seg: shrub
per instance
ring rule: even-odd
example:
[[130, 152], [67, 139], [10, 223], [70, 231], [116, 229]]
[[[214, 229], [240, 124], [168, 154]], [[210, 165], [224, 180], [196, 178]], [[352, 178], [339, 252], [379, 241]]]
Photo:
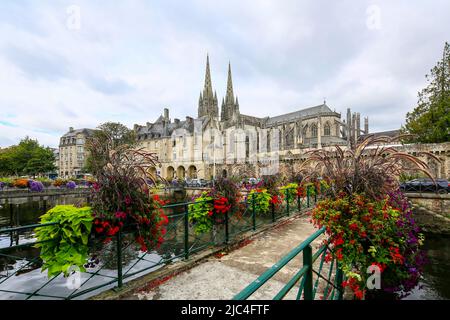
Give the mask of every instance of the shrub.
[[70, 181], [66, 183], [66, 188], [70, 189], [74, 189], [78, 186], [77, 185], [74, 181]]
[[35, 192], [42, 192], [44, 189], [44, 185], [39, 181], [31, 181], [29, 184], [30, 191]]
[[215, 181], [215, 184], [211, 191], [212, 196], [215, 198], [225, 197], [231, 206], [231, 208], [234, 212], [242, 208], [240, 208], [241, 195], [240, 190], [236, 183], [229, 179], [221, 177]]
[[0, 178], [0, 182], [3, 183], [3, 187], [7, 186], [8, 187], [13, 187], [14, 185], [14, 180], [10, 178]]
[[36, 181], [38, 181], [42, 183], [44, 187], [48, 187], [52, 185], [53, 181], [53, 180], [46, 178], [37, 178]]
[[410, 216], [410, 212], [391, 205], [393, 198], [386, 198], [382, 200], [372, 200], [365, 196], [357, 194], [349, 195], [343, 194], [335, 200], [329, 199], [320, 201], [312, 211], [313, 222], [319, 227], [325, 226], [330, 237], [327, 242], [332, 251], [328, 255], [325, 261], [330, 261], [332, 255], [339, 261], [343, 271], [348, 278], [344, 285], [350, 287], [357, 298], [360, 299], [364, 296], [366, 283], [368, 275], [366, 271], [369, 266], [374, 265], [380, 267], [383, 290], [391, 292], [396, 291], [407, 292], [416, 286], [423, 266], [420, 262], [422, 255], [419, 248], [422, 243], [423, 238]]
[[53, 186], [58, 187], [62, 187], [60, 186], [66, 185], [67, 181], [67, 180], [59, 178], [57, 179], [53, 182]]
[[193, 203], [188, 206], [189, 212], [188, 218], [190, 223], [194, 224], [194, 231], [196, 234], [200, 234], [208, 232], [212, 229], [213, 225], [213, 221], [212, 217], [214, 212], [213, 198], [209, 192], [203, 191], [200, 196], [196, 197]]
[[270, 206], [271, 200], [272, 202], [273, 196], [265, 189], [252, 189], [248, 195], [247, 200], [247, 204], [252, 211], [253, 209], [253, 204], [255, 207], [255, 213], [265, 213], [269, 212]]
[[298, 184], [296, 183], [290, 183], [286, 185], [281, 187], [280, 190], [281, 194], [288, 199], [287, 201], [291, 202], [295, 200], [297, 196], [298, 190]]
[[31, 180], [24, 178], [20, 178], [22, 179], [18, 179], [14, 180], [13, 185], [14, 187], [24, 189], [29, 187], [29, 181]]
[[155, 154], [146, 152], [142, 149], [135, 149], [128, 145], [121, 145], [113, 149], [113, 141], [105, 140], [105, 136], [91, 138], [87, 143], [87, 148], [93, 157], [92, 166], [96, 181], [92, 187], [92, 207], [95, 218], [96, 234], [106, 236], [106, 242], [110, 241], [112, 237], [123, 228], [127, 228], [134, 236], [136, 242], [142, 251], [147, 251], [163, 244], [168, 219], [161, 207], [165, 202], [158, 197], [150, 195], [148, 180], [154, 181], [152, 176], [148, 172], [148, 168], [157, 166], [158, 164]]
[[40, 224], [51, 223], [56, 223], [58, 224], [36, 228], [36, 235], [39, 242], [35, 246], [41, 249], [40, 256], [43, 261], [42, 271], [48, 270], [48, 277], [54, 276], [62, 272], [66, 276], [70, 275], [70, 270], [72, 266], [78, 267], [81, 271], [85, 271], [84, 265], [87, 261], [88, 253], [88, 241], [92, 226], [93, 218], [91, 208], [87, 207], [77, 208], [72, 205], [58, 205], [49, 211], [41, 217]]
[[[325, 226], [329, 237], [327, 241], [332, 250], [326, 261], [333, 257], [340, 261], [347, 280], [342, 284], [351, 288], [358, 299], [364, 298], [367, 266], [376, 265], [382, 272], [382, 289], [402, 296], [412, 289], [419, 279], [423, 265], [423, 253], [419, 248], [424, 239], [411, 216], [411, 212], [404, 197], [398, 194], [398, 177], [401, 173], [411, 170], [408, 164], [412, 164], [417, 170], [432, 178], [426, 163], [416, 157], [398, 151], [388, 144], [402, 138], [376, 137], [372, 135], [365, 139], [353, 149], [344, 151], [336, 145], [336, 151], [318, 150], [310, 152], [311, 156], [301, 165], [307, 173], [307, 165], [311, 164], [315, 171], [308, 176], [315, 178], [307, 179], [316, 183], [318, 173], [331, 183], [327, 191], [328, 198], [318, 202], [312, 213], [313, 221], [317, 226]], [[425, 152], [421, 154], [439, 161], [434, 155]], [[366, 148], [374, 143], [375, 148]]]

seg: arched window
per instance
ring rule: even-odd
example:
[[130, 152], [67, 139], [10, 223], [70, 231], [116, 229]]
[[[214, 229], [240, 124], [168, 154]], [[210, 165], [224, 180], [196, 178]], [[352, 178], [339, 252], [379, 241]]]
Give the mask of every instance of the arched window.
[[292, 128], [290, 128], [286, 135], [286, 146], [289, 147], [293, 147], [294, 145], [294, 129]]
[[317, 132], [318, 134], [317, 129], [317, 125], [315, 124], [314, 123], [311, 127], [311, 136], [314, 138], [318, 137], [317, 136]]
[[331, 135], [331, 131], [330, 124], [327, 122], [324, 127], [324, 136], [329, 136]]

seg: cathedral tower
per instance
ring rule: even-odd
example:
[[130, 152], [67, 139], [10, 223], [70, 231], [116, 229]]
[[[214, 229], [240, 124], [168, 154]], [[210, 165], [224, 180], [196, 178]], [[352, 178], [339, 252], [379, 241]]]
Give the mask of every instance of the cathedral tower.
[[215, 92], [213, 94], [210, 70], [209, 56], [207, 55], [205, 78], [203, 93], [200, 93], [198, 111], [198, 117], [206, 116], [207, 115], [215, 117], [219, 116], [218, 115], [218, 105], [217, 96]]
[[229, 62], [228, 71], [228, 75], [226, 95], [225, 100], [222, 101], [221, 112], [221, 120], [223, 121], [227, 121], [233, 119], [233, 116], [239, 114], [239, 105], [237, 97], [235, 98], [234, 96], [232, 80], [231, 68], [231, 64]]

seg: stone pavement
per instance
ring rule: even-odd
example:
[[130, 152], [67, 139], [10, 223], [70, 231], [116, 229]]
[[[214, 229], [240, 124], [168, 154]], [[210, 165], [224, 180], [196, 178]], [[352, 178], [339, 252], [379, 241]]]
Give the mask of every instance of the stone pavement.
[[[309, 220], [307, 215], [294, 217], [279, 225], [259, 235], [248, 244], [221, 257], [210, 257], [204, 262], [186, 271], [171, 278], [154, 288], [144, 290], [133, 294], [125, 299], [173, 300], [184, 299], [190, 300], [203, 299], [231, 299], [243, 289], [295, 247], [301, 243], [316, 230]], [[282, 287], [302, 266], [302, 254], [299, 255], [289, 263], [266, 284], [249, 298], [251, 299], [272, 299]], [[313, 242], [313, 253], [318, 249], [322, 238], [320, 237]], [[295, 299], [296, 289], [292, 292], [285, 299]]]

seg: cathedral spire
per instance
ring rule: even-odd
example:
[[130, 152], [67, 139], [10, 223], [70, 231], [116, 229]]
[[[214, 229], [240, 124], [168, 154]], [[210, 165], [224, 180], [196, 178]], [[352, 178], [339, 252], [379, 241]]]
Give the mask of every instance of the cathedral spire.
[[228, 72], [227, 89], [225, 101], [227, 105], [230, 104], [234, 104], [234, 97], [232, 80], [231, 65], [230, 61], [228, 67]]
[[212, 88], [211, 78], [210, 69], [209, 59], [209, 55], [207, 53], [207, 58], [205, 75], [204, 92], [204, 96], [212, 97], [213, 93]]
[[218, 116], [217, 96], [213, 92], [211, 78], [209, 56], [207, 53], [206, 69], [205, 74], [205, 80], [204, 84], [203, 95], [199, 100], [198, 117], [202, 117], [208, 115], [214, 117]]

